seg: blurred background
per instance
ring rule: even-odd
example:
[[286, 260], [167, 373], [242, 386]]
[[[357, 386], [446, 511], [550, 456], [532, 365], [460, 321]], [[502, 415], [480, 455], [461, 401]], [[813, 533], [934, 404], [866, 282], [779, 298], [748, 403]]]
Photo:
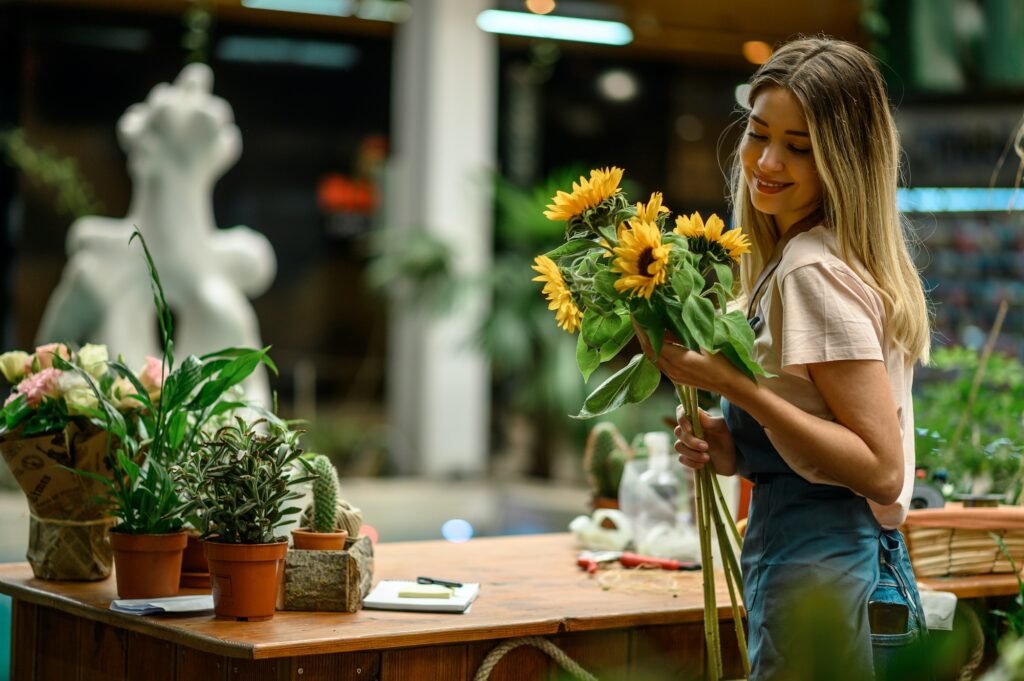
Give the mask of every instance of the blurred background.
[[[385, 540], [440, 538], [445, 526], [460, 536], [565, 530], [568, 520], [586, 509], [589, 492], [581, 460], [588, 424], [571, 420], [587, 390], [574, 366], [575, 339], [556, 328], [528, 268], [533, 256], [558, 244], [561, 226], [540, 216], [553, 192], [590, 168], [613, 164], [626, 169], [626, 189], [635, 199], [660, 189], [672, 211], [728, 214], [725, 177], [738, 130], [744, 82], [776, 45], [798, 35], [824, 34], [857, 42], [881, 59], [902, 135], [905, 161], [901, 206], [921, 243], [917, 255], [935, 309], [935, 344], [979, 349], [989, 337], [1001, 300], [1010, 305], [994, 346], [1005, 358], [1024, 358], [1024, 196], [1012, 143], [1024, 111], [1024, 2], [1017, 0], [816, 0], [685, 2], [670, 0], [15, 0], [0, 4], [0, 349], [33, 349], [48, 300], [67, 261], [65, 239], [72, 221], [84, 215], [125, 216], [133, 189], [115, 127], [120, 116], [159, 83], [172, 82], [187, 62], [204, 62], [214, 70], [213, 93], [230, 103], [242, 137], [243, 154], [213, 187], [213, 212], [219, 228], [246, 225], [268, 237], [278, 260], [274, 284], [253, 302], [263, 338], [281, 371], [270, 380], [283, 415], [307, 420], [306, 447], [331, 455], [341, 473], [343, 489]], [[627, 438], [653, 429], [674, 410], [671, 390], [612, 419]], [[22, 559], [28, 522], [19, 519], [0, 530], [6, 560]], [[9, 516], [24, 518], [22, 495], [13, 489], [2, 497]]]

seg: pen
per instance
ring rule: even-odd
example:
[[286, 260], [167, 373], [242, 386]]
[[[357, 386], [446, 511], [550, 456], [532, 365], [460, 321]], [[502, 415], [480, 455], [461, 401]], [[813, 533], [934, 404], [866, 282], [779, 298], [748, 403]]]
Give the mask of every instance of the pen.
[[416, 581], [420, 584], [431, 584], [445, 586], [452, 588], [462, 587], [463, 583], [447, 580], [437, 579], [429, 577], [419, 576]]

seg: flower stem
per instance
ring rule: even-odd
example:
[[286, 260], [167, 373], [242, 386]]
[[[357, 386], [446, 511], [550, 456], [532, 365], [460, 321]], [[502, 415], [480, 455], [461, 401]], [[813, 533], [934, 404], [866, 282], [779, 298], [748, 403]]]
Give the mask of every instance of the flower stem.
[[[742, 575], [733, 542], [737, 548], [742, 542], [737, 529], [731, 517], [711, 462], [694, 472], [694, 485], [699, 536], [700, 540], [705, 611], [704, 624], [707, 658], [706, 680], [718, 681], [723, 673], [721, 645], [712, 545], [713, 539], [717, 535], [742, 664], [745, 674], [749, 675], [750, 666], [740, 607], [742, 603]], [[695, 437], [703, 437], [703, 431], [700, 421], [696, 387], [676, 385], [676, 391]]]

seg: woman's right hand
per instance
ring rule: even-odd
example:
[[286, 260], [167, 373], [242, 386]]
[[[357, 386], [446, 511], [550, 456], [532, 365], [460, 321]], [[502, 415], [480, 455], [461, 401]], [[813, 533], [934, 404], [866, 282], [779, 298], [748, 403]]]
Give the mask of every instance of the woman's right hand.
[[732, 475], [736, 473], [736, 454], [734, 441], [723, 418], [711, 416], [702, 409], [698, 409], [703, 438], [696, 438], [682, 405], [678, 405], [676, 413], [677, 423], [674, 433], [677, 439], [674, 447], [679, 456], [680, 463], [696, 470], [702, 469], [707, 462], [712, 462], [716, 473], [722, 475]]

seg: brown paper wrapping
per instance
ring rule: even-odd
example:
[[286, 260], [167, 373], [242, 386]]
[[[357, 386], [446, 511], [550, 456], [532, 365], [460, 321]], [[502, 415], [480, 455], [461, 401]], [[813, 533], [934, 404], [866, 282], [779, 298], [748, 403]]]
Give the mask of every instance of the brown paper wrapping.
[[111, 478], [112, 472], [105, 462], [107, 432], [90, 425], [71, 422], [64, 431], [26, 438], [19, 437], [17, 432], [0, 435], [0, 452], [27, 497], [31, 514], [29, 544], [27, 558], [37, 578], [52, 580], [100, 580], [110, 575], [112, 555], [107, 532], [116, 519], [109, 517], [92, 499], [106, 490], [102, 484], [75, 473], [70, 468], [86, 470]]

